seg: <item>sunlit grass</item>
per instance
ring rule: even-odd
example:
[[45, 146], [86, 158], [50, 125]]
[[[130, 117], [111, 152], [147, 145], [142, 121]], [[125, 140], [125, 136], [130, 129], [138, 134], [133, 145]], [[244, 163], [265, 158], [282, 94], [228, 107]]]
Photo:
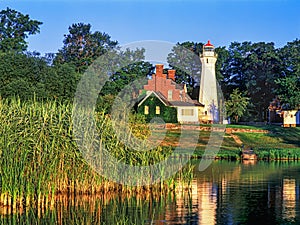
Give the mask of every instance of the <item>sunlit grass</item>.
[[[269, 126], [265, 125], [261, 126], [235, 125], [228, 125], [225, 127], [235, 129], [233, 135], [235, 135], [242, 141], [242, 145], [236, 142], [230, 133], [225, 133], [224, 135], [222, 144], [219, 151], [216, 156], [216, 158], [229, 159], [235, 158], [236, 159], [240, 158], [240, 151], [243, 143], [245, 148], [253, 148], [257, 153], [260, 159], [267, 159], [266, 155], [269, 155], [271, 149], [271, 159], [280, 159], [280, 156], [285, 159], [289, 157], [291, 158], [291, 154], [296, 156], [292, 158], [297, 158], [298, 152], [300, 152], [300, 127], [292, 128], [286, 128], [278, 126]], [[199, 136], [198, 143], [194, 153], [195, 157], [201, 157], [203, 154], [211, 134], [211, 131], [190, 131], [193, 132], [198, 132]], [[163, 143], [166, 145], [176, 145], [181, 134], [180, 130], [169, 130]], [[278, 153], [273, 153], [275, 151]]]
[[299, 137], [300, 133], [299, 130], [295, 129], [287, 128], [281, 128], [281, 127], [276, 129], [275, 133], [273, 128], [269, 133], [236, 133], [236, 134], [245, 144], [254, 148], [281, 148], [283, 149], [300, 147], [300, 141]]
[[[128, 192], [150, 191], [149, 187], [133, 188], [117, 184], [104, 178], [92, 169], [82, 156], [73, 137], [72, 116], [73, 104], [52, 101], [48, 102], [29, 101], [23, 102], [17, 99], [0, 100], [0, 205], [9, 206], [15, 209], [30, 205], [40, 207], [53, 205], [57, 194], [65, 194], [69, 195], [88, 194], [111, 192]], [[125, 162], [130, 165], [146, 165], [153, 164], [162, 160], [172, 152], [172, 148], [167, 146], [163, 147], [159, 146], [149, 151], [134, 151], [119, 141], [112, 127], [110, 118], [101, 112], [96, 112], [95, 117], [101, 144], [99, 148], [104, 147], [116, 158]], [[188, 175], [179, 175], [183, 173], [190, 173], [190, 170], [184, 170], [177, 175], [155, 185], [151, 188], [165, 191], [172, 190], [180, 178], [183, 183]], [[130, 139], [133, 135], [141, 137], [149, 135], [149, 131], [137, 126], [132, 126], [126, 138]], [[110, 168], [113, 173], [117, 172], [112, 164]], [[139, 174], [134, 174], [135, 178], [139, 178]], [[144, 177], [140, 179], [150, 179]], [[96, 142], [100, 140], [91, 140]]]

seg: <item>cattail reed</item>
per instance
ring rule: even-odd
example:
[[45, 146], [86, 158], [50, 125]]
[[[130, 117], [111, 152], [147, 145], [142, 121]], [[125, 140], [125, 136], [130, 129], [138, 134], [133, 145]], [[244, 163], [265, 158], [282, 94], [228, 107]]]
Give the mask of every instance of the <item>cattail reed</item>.
[[[116, 184], [102, 177], [92, 169], [83, 157], [73, 137], [72, 120], [72, 104], [52, 101], [39, 102], [35, 100], [22, 102], [18, 99], [0, 99], [0, 204], [14, 208], [21, 208], [25, 206], [35, 206], [40, 208], [53, 207], [55, 203], [55, 196], [59, 194], [73, 195], [84, 194], [91, 194], [107, 192], [143, 192], [147, 187], [132, 188]], [[172, 148], [159, 146], [155, 149], [147, 151], [132, 151], [119, 140], [112, 126], [110, 117], [101, 112], [95, 112], [95, 119], [100, 140], [91, 140], [91, 143], [99, 143], [99, 152], [104, 147], [116, 158], [125, 162], [130, 165], [147, 165], [161, 161], [172, 152]], [[130, 119], [135, 122], [130, 126], [130, 131], [125, 138], [129, 141], [133, 136], [145, 139], [150, 132], [145, 124], [138, 126], [136, 122], [139, 118]], [[162, 190], [173, 189], [176, 184], [177, 177], [173, 177], [153, 187]], [[183, 171], [188, 175], [180, 175], [181, 178], [190, 179], [192, 170]]]

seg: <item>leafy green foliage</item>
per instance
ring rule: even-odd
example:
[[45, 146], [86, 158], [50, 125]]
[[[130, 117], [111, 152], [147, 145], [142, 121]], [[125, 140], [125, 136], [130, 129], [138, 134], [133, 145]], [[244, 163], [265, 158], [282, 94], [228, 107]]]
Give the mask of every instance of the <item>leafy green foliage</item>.
[[106, 113], [104, 114], [109, 114], [111, 110], [111, 108], [114, 102], [115, 98], [115, 96], [110, 94], [106, 94], [108, 95], [99, 95], [97, 99], [96, 107], [96, 111], [102, 111]]
[[46, 75], [44, 78], [43, 83], [46, 88], [46, 90], [45, 90], [47, 98], [65, 100], [69, 100], [73, 99], [76, 91], [77, 85], [79, 81], [80, 77], [80, 74], [76, 72], [74, 67], [73, 65], [65, 64], [56, 64], [58, 65], [51, 66], [49, 69], [49, 73], [46, 73]]
[[6, 98], [17, 96], [22, 100], [35, 98], [40, 99], [52, 99], [69, 100], [73, 98], [76, 90], [77, 85], [80, 75], [75, 72], [75, 68], [68, 64], [49, 66], [46, 61], [42, 58], [30, 55], [20, 54], [22, 53], [9, 52], [9, 53], [0, 53], [0, 96]]
[[237, 89], [235, 89], [230, 96], [230, 98], [229, 100], [225, 102], [227, 115], [230, 116], [232, 116], [235, 120], [236, 124], [237, 123], [239, 119], [245, 112], [249, 103], [249, 98], [247, 97], [242, 96], [242, 93]]
[[112, 41], [110, 36], [108, 34], [99, 32], [100, 31], [92, 32], [91, 29], [91, 24], [78, 23], [76, 24], [72, 24], [69, 28], [69, 34], [66, 34], [63, 43], [64, 45], [62, 49], [60, 49], [54, 61], [54, 62], [59, 63], [69, 63], [73, 64], [76, 68], [78, 72], [83, 73], [92, 62], [97, 58], [113, 48], [117, 47], [118, 41]]
[[177, 83], [185, 83], [190, 93], [192, 88], [194, 88], [197, 83], [199, 83], [200, 74], [201, 68], [201, 64], [199, 60], [199, 55], [202, 51], [203, 43], [184, 42], [182, 43], [177, 43], [177, 45], [173, 47], [172, 52], [168, 56], [167, 60], [169, 64], [170, 68], [175, 69], [176, 71], [175, 79]]
[[9, 8], [5, 10], [0, 11], [0, 51], [4, 52], [13, 51], [21, 52], [27, 50], [27, 43], [25, 40], [28, 36], [34, 34], [39, 33], [39, 26], [43, 23], [36, 20], [31, 20], [29, 15], [24, 15], [21, 13]]
[[[144, 115], [147, 122], [150, 122], [152, 118], [158, 117], [162, 118], [166, 123], [177, 123], [177, 112], [176, 108], [165, 106], [156, 96], [152, 95], [151, 95], [138, 107], [137, 112], [142, 115]], [[144, 112], [145, 106], [148, 106], [148, 114], [145, 114]], [[159, 107], [159, 114], [156, 113], [156, 107]]]
[[290, 76], [278, 79], [275, 81], [279, 86], [278, 91], [278, 95], [282, 101], [282, 108], [287, 109], [293, 109], [300, 108], [300, 77], [294, 76], [292, 75]]
[[267, 43], [261, 42], [257, 43], [245, 42], [241, 43], [233, 42], [228, 49], [229, 57], [227, 61], [224, 65], [224, 83], [226, 86], [227, 95], [232, 92], [233, 89], [238, 88], [248, 96], [253, 109], [250, 113], [252, 118], [261, 121], [267, 120], [267, 109], [270, 103], [275, 96], [277, 86], [274, 80], [280, 76], [280, 63], [281, 63], [273, 43]]
[[[42, 82], [41, 84], [43, 74], [46, 74], [48, 71], [48, 67], [42, 59], [12, 52], [8, 53], [0, 53], [0, 95], [3, 97], [19, 96], [23, 99], [27, 99], [32, 97], [36, 93], [41, 93], [44, 88]], [[42, 95], [38, 97], [43, 97]]]
[[145, 83], [146, 78], [154, 73], [154, 69], [153, 65], [148, 62], [138, 61], [140, 62], [133, 63], [123, 68], [112, 75], [107, 83], [106, 83], [101, 92], [102, 95], [108, 95], [106, 94], [116, 95], [122, 90], [123, 90], [126, 85], [133, 85], [134, 81], [136, 86], [134, 92], [136, 92], [141, 89]]
[[224, 47], [216, 47], [215, 49], [215, 53], [216, 51], [218, 58], [217, 56], [216, 69], [216, 77], [217, 81], [221, 83], [224, 79], [224, 68], [226, 63], [229, 59], [229, 53], [227, 49], [223, 46]]
[[281, 59], [282, 64], [282, 71], [283, 75], [275, 80], [275, 81], [278, 86], [277, 93], [282, 102], [282, 107], [284, 108], [291, 109], [300, 108], [300, 40], [297, 39], [292, 42], [288, 42], [287, 45], [280, 49], [279, 50], [279, 55]]
[[[147, 77], [153, 74], [154, 66], [148, 62], [138, 61], [138, 62], [130, 64], [110, 76], [109, 80], [105, 84], [102, 89], [97, 100], [97, 110], [103, 110], [107, 113], [110, 113], [111, 108], [115, 100], [116, 96], [121, 97], [123, 102], [128, 102], [137, 100], [139, 94], [139, 90], [142, 90], [144, 85], [147, 83]], [[140, 51], [138, 50], [130, 54], [134, 55]]]

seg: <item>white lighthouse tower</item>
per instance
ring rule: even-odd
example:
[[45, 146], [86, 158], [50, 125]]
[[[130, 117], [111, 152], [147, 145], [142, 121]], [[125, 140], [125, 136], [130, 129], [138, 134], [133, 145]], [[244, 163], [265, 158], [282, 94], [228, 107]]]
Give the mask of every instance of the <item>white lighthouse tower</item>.
[[215, 123], [217, 123], [219, 119], [218, 112], [219, 107], [218, 106], [217, 81], [216, 83], [215, 65], [217, 60], [217, 55], [214, 50], [215, 50], [214, 45], [212, 45], [209, 40], [203, 47], [203, 54], [200, 55], [200, 59], [202, 64], [202, 68], [200, 84], [199, 98], [199, 102], [203, 104], [204, 104], [203, 114], [205, 115], [207, 119]]

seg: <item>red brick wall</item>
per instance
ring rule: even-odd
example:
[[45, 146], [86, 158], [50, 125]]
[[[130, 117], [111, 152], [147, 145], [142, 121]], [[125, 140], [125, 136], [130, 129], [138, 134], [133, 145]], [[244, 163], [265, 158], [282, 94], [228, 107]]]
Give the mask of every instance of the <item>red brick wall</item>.
[[163, 74], [163, 65], [159, 64], [157, 65], [156, 66], [156, 74], [153, 74], [152, 79], [148, 80], [148, 84], [144, 85], [144, 89], [148, 91], [154, 91], [161, 92], [167, 100], [168, 98], [168, 91], [172, 89], [172, 101], [185, 101], [185, 94], [184, 90], [181, 91], [182, 93], [182, 98], [180, 98], [180, 89], [176, 89], [176, 85], [172, 84], [172, 80], [175, 80], [175, 70], [169, 70], [168, 73], [168, 80], [166, 74]]
[[170, 79], [174, 81], [175, 81], [175, 74], [176, 70], [168, 70], [168, 79]]
[[168, 99], [168, 91], [171, 90], [172, 90], [172, 101], [185, 101], [185, 94], [184, 90], [181, 90], [182, 94], [182, 98], [180, 98], [180, 90], [176, 89], [176, 88], [175, 84], [172, 84], [172, 80], [166, 78], [166, 74], [162, 74], [164, 75], [161, 77], [159, 77], [153, 73], [152, 80], [148, 80], [148, 84], [146, 85], [144, 85], [144, 89], [148, 91], [158, 91], [163, 94], [166, 99]]

